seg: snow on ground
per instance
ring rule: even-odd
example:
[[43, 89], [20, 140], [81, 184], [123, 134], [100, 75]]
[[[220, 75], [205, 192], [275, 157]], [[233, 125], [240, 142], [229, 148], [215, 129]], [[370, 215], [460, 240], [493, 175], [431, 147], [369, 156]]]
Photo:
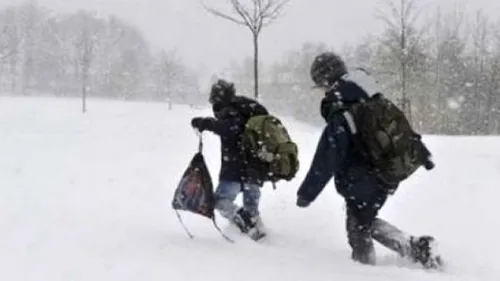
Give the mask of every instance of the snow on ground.
[[[179, 106], [168, 112], [166, 104], [90, 100], [88, 114], [81, 114], [78, 100], [39, 98], [0, 98], [0, 280], [48, 280], [52, 281], [87, 280], [97, 281], [130, 280], [218, 280], [301, 280], [496, 280], [500, 279], [499, 245], [496, 240], [500, 235], [500, 221], [497, 217], [500, 174], [500, 137], [455, 137], [425, 136], [426, 141], [434, 153], [437, 166], [431, 173], [423, 170], [402, 186], [381, 212], [382, 216], [410, 233], [435, 235], [441, 242], [441, 249], [449, 265], [446, 273], [426, 272], [401, 263], [388, 250], [377, 248], [381, 263], [378, 267], [363, 266], [350, 262], [344, 227], [344, 208], [331, 183], [308, 210], [295, 207], [295, 193], [308, 167], [320, 130], [285, 119], [293, 137], [299, 144], [303, 168], [295, 181], [280, 184], [275, 192], [269, 185], [263, 189], [262, 212], [270, 233], [267, 241], [257, 244], [235, 232], [227, 233], [237, 241], [233, 245], [224, 240], [207, 219], [183, 213], [184, 220], [194, 235], [194, 239], [187, 238], [170, 205], [174, 188], [197, 147], [197, 138], [189, 125], [191, 116], [211, 114], [206, 110], [195, 110]], [[205, 155], [215, 181], [219, 166], [219, 144], [216, 136], [205, 134]], [[226, 223], [219, 218], [219, 223], [224, 230]]]

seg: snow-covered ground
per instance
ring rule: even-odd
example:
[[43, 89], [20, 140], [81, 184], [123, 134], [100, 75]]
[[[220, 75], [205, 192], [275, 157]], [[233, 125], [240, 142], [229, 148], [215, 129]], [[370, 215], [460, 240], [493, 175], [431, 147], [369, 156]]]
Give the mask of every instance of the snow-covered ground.
[[[295, 181], [280, 184], [275, 192], [270, 186], [265, 186], [262, 201], [262, 213], [270, 232], [267, 240], [258, 244], [234, 232], [227, 233], [237, 241], [233, 245], [224, 240], [207, 219], [186, 213], [182, 216], [196, 238], [188, 239], [170, 206], [173, 191], [197, 146], [197, 138], [189, 125], [190, 117], [211, 113], [179, 106], [168, 112], [165, 104], [90, 100], [88, 114], [81, 114], [78, 100], [39, 98], [0, 98], [0, 280], [11, 281], [24, 280], [48, 281], [181, 280], [242, 280], [407, 280], [500, 280], [499, 242], [500, 222], [496, 214], [500, 211], [497, 201], [500, 191], [500, 137], [424, 137], [435, 155], [436, 169], [430, 172], [423, 170], [403, 185], [380, 213], [383, 217], [414, 234], [433, 234], [441, 241], [441, 251], [449, 264], [445, 273], [428, 272], [404, 265], [385, 249], [377, 248], [382, 265], [376, 267], [364, 266], [351, 262], [344, 229], [344, 208], [331, 183], [309, 209], [298, 209], [295, 205], [295, 193], [310, 162], [320, 129], [306, 126], [286, 119], [293, 137], [300, 145], [302, 169]], [[219, 166], [219, 144], [216, 136], [205, 134], [205, 154], [215, 180]], [[219, 223], [224, 230], [226, 223], [219, 219]]]

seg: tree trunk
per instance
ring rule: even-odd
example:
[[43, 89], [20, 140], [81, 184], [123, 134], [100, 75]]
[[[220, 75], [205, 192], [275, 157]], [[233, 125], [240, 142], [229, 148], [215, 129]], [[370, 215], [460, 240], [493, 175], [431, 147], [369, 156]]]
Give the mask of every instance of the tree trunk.
[[433, 123], [432, 130], [436, 130], [439, 134], [443, 134], [445, 129], [444, 125], [447, 123], [446, 116], [447, 112], [445, 111], [444, 100], [444, 90], [441, 84], [442, 82], [441, 76], [442, 66], [442, 49], [441, 45], [442, 43], [441, 30], [442, 32], [441, 23], [441, 11], [438, 7], [438, 16], [436, 24], [436, 58], [436, 63], [435, 76], [436, 78], [435, 83], [435, 88], [437, 91], [437, 113], [435, 110], [433, 116], [439, 117], [432, 122], [437, 122], [437, 124]]
[[486, 118], [486, 122], [485, 127], [486, 129], [485, 134], [494, 134], [493, 121], [494, 107], [493, 107], [495, 102], [494, 98], [496, 91], [495, 85], [499, 84], [497, 79], [499, 68], [498, 62], [497, 58], [493, 58], [491, 64], [492, 62], [491, 73], [491, 79], [488, 84], [489, 88], [486, 105], [486, 112], [485, 110]]
[[400, 20], [401, 28], [400, 40], [401, 56], [400, 60], [401, 64], [401, 90], [402, 106], [402, 110], [407, 116], [409, 122], [412, 123], [411, 112], [412, 111], [410, 102], [407, 96], [407, 82], [408, 77], [407, 73], [408, 61], [408, 55], [406, 37], [406, 20], [404, 12], [406, 9], [406, 0], [401, 0], [401, 16]]
[[86, 101], [87, 97], [88, 81], [88, 71], [86, 68], [86, 66], [84, 66], [84, 68], [82, 72], [82, 113], [86, 113]]
[[16, 49], [15, 53], [10, 54], [10, 65], [11, 85], [11, 93], [13, 94], [17, 92], [17, 84], [18, 74], [17, 70], [18, 64], [17, 51]]
[[[88, 90], [90, 85], [90, 70], [92, 55], [92, 46], [90, 45], [86, 45], [84, 51], [84, 53], [82, 63], [82, 113], [86, 113], [87, 108], [86, 106]], [[85, 43], [88, 44], [92, 44], [89, 42]]]
[[258, 54], [259, 56], [258, 49], [258, 35], [260, 35], [256, 32], [254, 32], [253, 35], [254, 56], [254, 95], [255, 99], [258, 99], [259, 97], [259, 86], [258, 73], [259, 75], [258, 66], [258, 61], [259, 63]]

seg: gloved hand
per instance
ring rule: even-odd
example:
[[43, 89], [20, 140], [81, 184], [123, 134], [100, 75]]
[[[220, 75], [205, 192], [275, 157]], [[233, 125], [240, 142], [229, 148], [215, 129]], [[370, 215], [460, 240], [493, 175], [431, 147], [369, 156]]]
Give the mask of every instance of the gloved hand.
[[429, 158], [424, 162], [424, 166], [426, 170], [432, 170], [435, 166], [434, 162], [430, 159]]
[[201, 132], [203, 132], [207, 127], [207, 119], [202, 117], [196, 117], [191, 120], [191, 126]]
[[300, 197], [297, 197], [297, 200], [296, 205], [299, 207], [304, 208], [309, 206], [311, 202], [307, 200], [302, 197], [298, 196]]

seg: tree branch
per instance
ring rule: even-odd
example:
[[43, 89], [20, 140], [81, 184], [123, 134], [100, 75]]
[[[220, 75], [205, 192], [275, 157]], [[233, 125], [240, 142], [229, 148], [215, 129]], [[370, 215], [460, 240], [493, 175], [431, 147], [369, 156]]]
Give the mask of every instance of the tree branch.
[[270, 0], [267, 5], [263, 8], [263, 12], [261, 28], [269, 25], [280, 16], [281, 12], [286, 4], [290, 1], [288, 0], [280, 0], [282, 1], [274, 0]]
[[203, 0], [200, 0], [202, 6], [210, 13], [214, 15], [230, 21], [234, 23], [248, 27], [253, 34], [259, 34], [263, 27], [267, 26], [279, 16], [281, 11], [290, 0], [252, 0], [250, 5], [243, 5], [241, 0], [229, 0], [232, 10], [235, 15], [231, 15], [214, 8], [210, 7], [203, 3]]
[[388, 16], [383, 14], [380, 14], [375, 17], [381, 20], [390, 27], [391, 30], [399, 30], [402, 28], [395, 23], [390, 20]]
[[245, 26], [248, 26], [248, 24], [244, 21], [238, 19], [226, 14], [219, 11], [206, 5], [201, 1], [202, 6], [210, 13], [214, 15], [225, 19], [237, 24]]
[[252, 32], [255, 32], [256, 29], [254, 20], [251, 16], [249, 12], [239, 1], [240, 0], [231, 0], [233, 7], [235, 11], [244, 21], [246, 26], [249, 27]]
[[256, 27], [258, 27], [259, 16], [262, 10], [262, 2], [259, 0], [252, 0], [253, 4], [253, 22], [256, 23]]

